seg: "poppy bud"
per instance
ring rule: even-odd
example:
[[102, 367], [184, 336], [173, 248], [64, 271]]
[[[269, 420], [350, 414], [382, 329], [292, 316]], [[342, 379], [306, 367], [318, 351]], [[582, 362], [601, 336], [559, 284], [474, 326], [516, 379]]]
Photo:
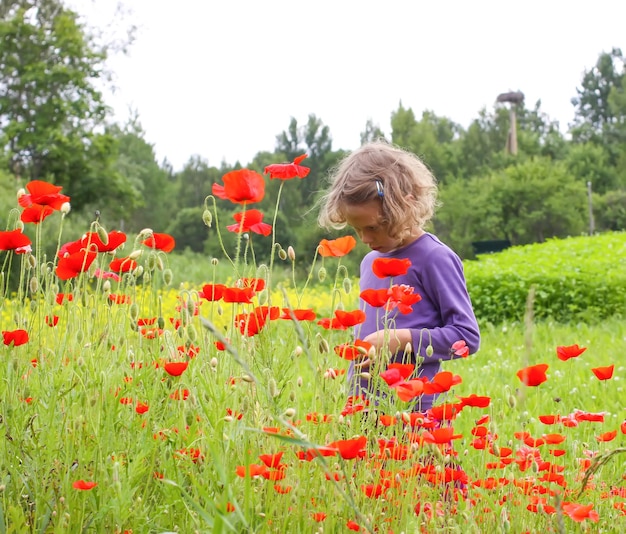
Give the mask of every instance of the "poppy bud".
[[426, 355], [431, 358], [434, 352], [433, 346], [430, 343], [426, 348]]
[[294, 391], [291, 391], [289, 395], [289, 399], [291, 402], [295, 402], [296, 398], [296, 395]]
[[286, 408], [285, 414], [284, 412], [285, 417], [290, 418], [290, 419], [294, 417], [296, 413], [296, 410], [293, 408], [288, 408], [287, 410]]
[[195, 329], [194, 325], [189, 325], [187, 328], [187, 336], [190, 342], [196, 342], [198, 337], [196, 327]]
[[212, 225], [212, 214], [209, 209], [205, 209], [203, 212], [202, 216], [202, 220], [205, 225], [210, 228]]
[[144, 284], [146, 284], [150, 283], [151, 279], [151, 276], [149, 272], [145, 272], [143, 275], [143, 280]]
[[132, 303], [129, 308], [129, 315], [132, 321], [136, 322], [138, 318], [139, 314], [139, 307], [136, 303]]
[[15, 225], [16, 228], [14, 229], [17, 229], [21, 231], [23, 231], [24, 227], [24, 225], [23, 221], [19, 220], [18, 220]]
[[290, 260], [290, 261], [294, 262], [296, 257], [294, 248], [290, 245], [287, 250], [287, 255]]
[[287, 254], [285, 250], [281, 247], [278, 252], [278, 255], [280, 259], [284, 261], [285, 260], [287, 259]]
[[244, 374], [241, 378], [244, 382], [250, 383], [254, 383], [255, 382], [254, 378], [249, 375]]
[[173, 274], [171, 269], [168, 268], [163, 271], [163, 280], [165, 284], [165, 285], [169, 286], [172, 282], [173, 278]]
[[31, 294], [35, 294], [38, 291], [39, 287], [39, 283], [37, 277], [33, 276], [30, 280], [29, 285], [29, 287]]
[[143, 228], [138, 235], [138, 239], [144, 239], [144, 240], [153, 235], [153, 230], [149, 228]]
[[149, 271], [153, 271], [155, 269], [156, 263], [156, 255], [152, 252], [148, 257], [147, 263], [146, 264]]
[[19, 200], [22, 196], [26, 194], [26, 190], [23, 188], [19, 188], [17, 192], [17, 199]]
[[350, 279], [346, 277], [346, 278], [343, 279], [343, 288], [346, 295], [349, 295], [351, 291], [352, 287], [352, 283]]
[[36, 266], [36, 258], [31, 254], [28, 255], [28, 260], [30, 268], [34, 269]]
[[296, 347], [294, 350], [294, 356], [298, 357], [299, 356], [303, 354], [303, 348], [300, 346], [296, 346]]
[[136, 260], [141, 256], [142, 252], [142, 250], [138, 249], [131, 251], [128, 256], [128, 258], [132, 260]]
[[274, 398], [278, 397], [280, 393], [277, 386], [275, 379], [271, 378], [269, 381], [268, 386], [271, 397]]
[[323, 338], [320, 338], [318, 345], [318, 349], [320, 353], [326, 353], [330, 352], [330, 348], [327, 340]]
[[165, 327], [165, 319], [161, 316], [159, 316], [157, 320], [157, 328], [162, 329], [166, 328]]
[[509, 394], [508, 399], [507, 398], [510, 408], [514, 409], [516, 406], [517, 402], [516, 398], [513, 394]]
[[109, 293], [111, 290], [111, 284], [109, 280], [105, 280], [105, 281], [102, 286], [102, 288], [105, 293]]
[[96, 228], [96, 232], [98, 236], [98, 237], [104, 246], [108, 245], [109, 239], [108, 233], [106, 231], [100, 224], [97, 224]]
[[213, 357], [210, 361], [210, 365], [213, 369], [217, 368], [218, 365], [218, 361], [216, 357]]
[[156, 267], [159, 271], [163, 271], [165, 268], [162, 258], [160, 256], [156, 256], [155, 258], [156, 262]]
[[258, 295], [258, 300], [260, 305], [264, 305], [267, 303], [268, 299], [268, 293], [267, 289], [263, 289]]
[[371, 374], [368, 372], [362, 372], [361, 374], [360, 372], [360, 377], [366, 380], [371, 380]]
[[322, 282], [325, 280], [327, 272], [326, 271], [325, 267], [320, 267], [320, 268], [318, 271], [318, 279], [321, 283]]
[[217, 266], [219, 262], [218, 258], [212, 258], [211, 261], [211, 265], [213, 266]]
[[71, 210], [71, 206], [69, 202], [65, 202], [61, 205], [60, 210], [60, 212], [64, 215], [68, 214]]

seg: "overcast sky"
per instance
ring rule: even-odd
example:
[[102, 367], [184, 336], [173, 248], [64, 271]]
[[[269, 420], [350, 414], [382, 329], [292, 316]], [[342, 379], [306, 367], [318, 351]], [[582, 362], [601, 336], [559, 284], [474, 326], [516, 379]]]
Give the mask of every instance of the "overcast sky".
[[114, 71], [117, 90], [106, 95], [119, 121], [124, 121], [130, 110], [136, 111], [159, 160], [167, 158], [177, 171], [195, 154], [207, 159], [210, 165], [219, 166], [221, 162], [247, 164], [259, 150], [274, 151], [276, 135], [287, 129], [292, 116], [302, 125], [312, 113], [330, 127], [334, 149], [355, 149], [368, 118], [389, 134], [391, 114], [401, 102], [419, 117], [425, 109], [467, 126], [483, 108], [492, 109], [498, 93], [521, 89], [530, 108], [540, 99], [541, 109], [566, 130], [575, 113], [571, 103], [584, 71], [593, 67], [600, 53], [619, 46], [626, 53], [626, 1], [532, 0], [509, 2], [486, 0], [320, 0], [303, 2], [296, 0], [123, 0], [127, 13], [116, 18], [111, 14], [118, 0], [73, 1], [92, 24], [113, 34], [134, 23], [139, 29], [127, 56], [112, 57], [108, 66]]

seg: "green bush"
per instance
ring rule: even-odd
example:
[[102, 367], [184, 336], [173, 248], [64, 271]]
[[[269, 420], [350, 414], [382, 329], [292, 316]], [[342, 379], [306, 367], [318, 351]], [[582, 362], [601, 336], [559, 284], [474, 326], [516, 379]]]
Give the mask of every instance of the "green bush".
[[477, 260], [464, 262], [468, 288], [478, 320], [483, 324], [521, 321], [524, 316], [529, 293], [533, 287], [535, 291], [533, 310], [535, 319], [549, 319], [564, 323], [580, 321], [597, 322], [611, 316], [626, 317], [626, 232], [616, 232], [593, 236], [550, 240], [544, 243], [513, 247], [497, 254], [479, 256]]

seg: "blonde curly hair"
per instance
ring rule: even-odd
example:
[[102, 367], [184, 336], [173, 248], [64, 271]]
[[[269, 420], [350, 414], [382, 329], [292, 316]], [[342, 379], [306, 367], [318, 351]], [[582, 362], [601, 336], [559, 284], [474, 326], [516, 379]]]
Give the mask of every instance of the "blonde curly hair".
[[380, 199], [383, 218], [391, 237], [401, 237], [416, 227], [423, 228], [433, 215], [437, 204], [437, 183], [435, 177], [423, 162], [416, 155], [390, 143], [382, 140], [365, 144], [345, 157], [338, 165], [330, 177], [331, 185], [319, 202], [320, 210], [318, 221], [321, 227], [328, 229], [341, 229], [346, 227], [345, 207]]

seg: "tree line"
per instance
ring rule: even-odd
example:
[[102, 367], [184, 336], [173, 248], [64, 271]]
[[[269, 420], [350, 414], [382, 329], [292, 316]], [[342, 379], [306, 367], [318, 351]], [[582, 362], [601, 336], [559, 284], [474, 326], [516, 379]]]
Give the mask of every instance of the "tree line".
[[[291, 161], [306, 151], [310, 176], [283, 189], [277, 218], [276, 238], [285, 248], [290, 245], [309, 259], [321, 237], [331, 237], [316, 226], [316, 213], [310, 209], [326, 186], [329, 172], [346, 152], [333, 146], [332, 134], [321, 118], [312, 113], [303, 124], [292, 118], [285, 130], [277, 134], [274, 151], [258, 152], [251, 161], [214, 166], [201, 156], [192, 156], [179, 172], [166, 162], [159, 162], [137, 116], [122, 125], [113, 122], [97, 82], [105, 80], [108, 46], [100, 44], [78, 16], [60, 0], [17, 0], [0, 3], [0, 188], [4, 191], [0, 204], [0, 219], [14, 206], [15, 189], [33, 179], [52, 181], [73, 197], [69, 232], [82, 233], [98, 210], [106, 227], [132, 233], [148, 227], [174, 235], [178, 248], [219, 256], [220, 250], [215, 225], [208, 229], [201, 220], [213, 184], [227, 172], [244, 166], [261, 172], [270, 163]], [[543, 241], [549, 238], [626, 229], [626, 61], [620, 48], [601, 52], [596, 63], [585, 70], [573, 101], [573, 120], [566, 133], [541, 108], [541, 103], [495, 104], [492, 109], [482, 109], [467, 128], [428, 109], [419, 115], [401, 103], [391, 113], [391, 133], [388, 140], [420, 155], [439, 180], [441, 205], [432, 224], [433, 230], [464, 258], [473, 258], [477, 241], [504, 240], [514, 245]], [[510, 105], [516, 105], [518, 152], [514, 155], [506, 152]], [[235, 209], [229, 202], [216, 201], [219, 224], [231, 224]], [[279, 183], [273, 180], [259, 209], [272, 215]], [[378, 124], [366, 121], [360, 141], [384, 137]], [[269, 257], [269, 242], [254, 244], [259, 260]], [[234, 236], [225, 235], [226, 247], [233, 246]]]

